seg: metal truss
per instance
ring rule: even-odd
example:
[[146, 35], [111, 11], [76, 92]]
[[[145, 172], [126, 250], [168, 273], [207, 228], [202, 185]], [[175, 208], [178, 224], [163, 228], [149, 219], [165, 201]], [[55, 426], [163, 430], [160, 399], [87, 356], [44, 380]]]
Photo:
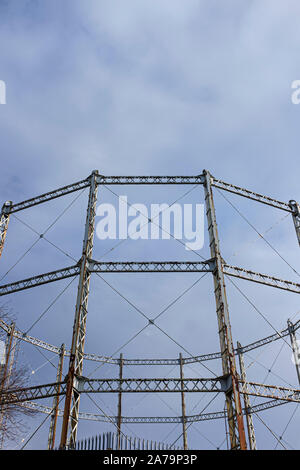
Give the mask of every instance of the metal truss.
[[[173, 423], [182, 423], [182, 416], [170, 416], [172, 417], [162, 416], [138, 417], [122, 416], [121, 419], [122, 424], [130, 423], [133, 424], [150, 424], [154, 423], [158, 424]], [[226, 412], [222, 411], [217, 412], [203, 413], [184, 417], [188, 423], [213, 420], [226, 418]], [[110, 423], [117, 423], [118, 419], [118, 416], [112, 416], [87, 412], [79, 412], [79, 418], [84, 420], [105, 422]], [[251, 407], [251, 412], [256, 413], [286, 404], [288, 402], [276, 400], [272, 400]], [[34, 410], [41, 413], [48, 414], [52, 413], [52, 408], [35, 402], [24, 402], [20, 405], [26, 408]], [[58, 409], [58, 417], [63, 417], [63, 410]], [[246, 414], [245, 408], [242, 413]]]
[[157, 262], [102, 262], [90, 260], [88, 265], [90, 272], [103, 273], [124, 273], [163, 272], [212, 272], [214, 268], [215, 263], [211, 260], [200, 262], [181, 262], [177, 261]]
[[[136, 424], [150, 424], [154, 423], [158, 424], [173, 423], [182, 423], [182, 416], [177, 416], [165, 417], [160, 416], [156, 417], [134, 417], [122, 416], [121, 421], [124, 425], [125, 423]], [[204, 413], [194, 415], [186, 416], [185, 419], [187, 423], [215, 420], [219, 419], [223, 419], [227, 417], [227, 413], [223, 411], [216, 412]], [[105, 416], [105, 415], [80, 412], [80, 418], [86, 420], [109, 422], [117, 422], [117, 416]], [[283, 401], [274, 400], [256, 405], [251, 408], [252, 412], [261, 412], [287, 403]], [[30, 403], [29, 406], [43, 413], [49, 413], [48, 408], [44, 407], [41, 407], [35, 403], [34, 404]], [[23, 405], [27, 407], [27, 403]], [[245, 415], [245, 410], [242, 411]]]
[[215, 269], [213, 273], [214, 290], [217, 316], [220, 347], [222, 360], [222, 368], [224, 376], [230, 377], [231, 383], [231, 387], [224, 391], [227, 411], [227, 417], [229, 432], [230, 444], [231, 450], [246, 450], [247, 448], [241, 402], [237, 379], [238, 379], [236, 368], [234, 349], [230, 322], [225, 283], [224, 277], [223, 258], [221, 257], [219, 240], [214, 203], [212, 188], [212, 178], [209, 172], [205, 171], [204, 174], [205, 178], [204, 189], [210, 248], [211, 257], [215, 260]]
[[[86, 265], [87, 272], [92, 273], [150, 273], [159, 272], [163, 273], [180, 272], [214, 272], [216, 268], [215, 260], [210, 259], [202, 262], [175, 261], [159, 262], [103, 262], [92, 260], [87, 260]], [[0, 296], [6, 295], [45, 284], [57, 281], [80, 274], [80, 266], [81, 260], [77, 265], [42, 274], [4, 285], [0, 285]], [[281, 289], [296, 293], [300, 293], [300, 284], [290, 281], [277, 278], [264, 274], [255, 272], [234, 266], [223, 264], [223, 270], [224, 274], [235, 277]]]
[[274, 277], [260, 273], [255, 272], [241, 268], [224, 264], [223, 267], [224, 273], [230, 276], [235, 277], [262, 284], [297, 293], [300, 294], [300, 284], [290, 281], [284, 280]]
[[83, 371], [84, 349], [86, 330], [86, 324], [88, 309], [88, 305], [90, 278], [91, 274], [88, 268], [89, 259], [92, 257], [94, 236], [97, 195], [98, 189], [96, 179], [99, 171], [94, 171], [90, 177], [90, 188], [86, 218], [85, 229], [82, 251], [82, 256], [80, 262], [80, 270], [76, 304], [69, 364], [65, 402], [60, 445], [61, 450], [67, 447], [75, 448], [78, 427], [80, 395], [76, 386], [77, 381], [76, 377], [80, 377]]
[[219, 180], [212, 177], [212, 186], [213, 186], [226, 191], [254, 200], [254, 201], [269, 205], [276, 208], [281, 209], [288, 212], [292, 212], [291, 208], [288, 203], [282, 202], [277, 200], [248, 190]]
[[[241, 353], [245, 353], [263, 346], [277, 340], [284, 338], [290, 334], [289, 328], [286, 328], [277, 333], [261, 339], [247, 345], [235, 349], [235, 355], [238, 355], [240, 350]], [[123, 358], [123, 364], [126, 365], [139, 366], [150, 365], [179, 365], [180, 361], [178, 358], [154, 359], [135, 359]], [[53, 353], [60, 354], [60, 348], [35, 337], [28, 335], [16, 329], [14, 331], [14, 337], [33, 345], [40, 347]], [[219, 359], [221, 358], [221, 351], [212, 353], [189, 357], [182, 357], [182, 364], [189, 364]], [[96, 362], [119, 365], [119, 359], [107, 356], [98, 355], [93, 353], [84, 353], [84, 359]], [[0, 327], [7, 333], [9, 333], [11, 327], [7, 323], [0, 319]], [[293, 326], [293, 330], [296, 331], [300, 328], [300, 319]], [[65, 350], [63, 355], [68, 356], [70, 355], [70, 350]]]
[[203, 184], [204, 180], [203, 175], [191, 176], [109, 176], [99, 175], [97, 179], [97, 184], [104, 185], [133, 185], [160, 185], [165, 184], [169, 185], [176, 184], [174, 185], [183, 184], [190, 184], [194, 185], [199, 184]]
[[[196, 379], [182, 379], [172, 378], [166, 379], [152, 378], [138, 379], [134, 378], [124, 379], [86, 379], [82, 377], [74, 379], [74, 387], [79, 395], [83, 393], [109, 393], [107, 392], [119, 393], [120, 389], [124, 393], [172, 393], [177, 392], [181, 393], [182, 389], [186, 392], [219, 392], [227, 390], [229, 387], [228, 379], [222, 378], [204, 379], [206, 378]], [[0, 394], [0, 405], [2, 406], [8, 403], [15, 403], [45, 398], [65, 394], [67, 386], [67, 382], [56, 382], [51, 384], [35, 386], [21, 389], [7, 390]], [[60, 390], [58, 393], [58, 386]]]
[[193, 379], [165, 378], [147, 378], [139, 379], [135, 378], [117, 379], [86, 379], [82, 377], [78, 381], [78, 391], [81, 393], [105, 393], [109, 392], [118, 393], [122, 390], [122, 393], [148, 393], [183, 392], [219, 392], [228, 390], [231, 387], [228, 378], [214, 378], [210, 379], [202, 378]]
[[48, 450], [53, 450], [54, 448], [56, 432], [57, 425], [57, 421], [59, 410], [59, 402], [60, 384], [62, 381], [63, 366], [64, 358], [65, 346], [63, 343], [60, 349], [59, 361], [58, 364], [56, 380], [57, 384], [57, 393], [53, 400], [53, 406], [51, 412], [50, 424], [48, 438]]
[[[79, 394], [102, 393], [119, 393], [121, 389], [123, 393], [181, 393], [182, 390], [189, 393], [202, 392], [225, 392], [231, 389], [231, 382], [228, 377], [206, 378], [187, 378], [183, 379], [175, 378], [148, 378], [140, 379], [136, 378], [116, 379], [87, 379], [82, 377], [75, 379], [76, 388]], [[11, 403], [28, 402], [33, 400], [40, 399], [66, 394], [67, 381], [18, 389], [6, 390], [0, 394], [0, 406]], [[240, 393], [287, 402], [300, 402], [300, 390], [291, 388], [252, 382], [245, 382], [239, 379]], [[271, 408], [276, 405], [271, 401], [263, 409]], [[258, 409], [255, 407], [251, 407], [251, 412]], [[58, 392], [58, 385], [61, 390]]]
[[10, 213], [17, 212], [31, 207], [57, 198], [74, 192], [85, 188], [90, 186], [90, 178], [71, 184], [50, 192], [41, 195], [21, 202], [16, 204], [12, 204], [10, 208]]
[[46, 273], [22, 280], [8, 284], [0, 286], [0, 296], [2, 296], [23, 290], [35, 287], [60, 280], [78, 275], [80, 271], [80, 266], [73, 266], [66, 268]]
[[[177, 185], [196, 184], [204, 184], [205, 178], [204, 173], [196, 176], [111, 176], [97, 175], [96, 181], [97, 185], [149, 185], [160, 185], [164, 184], [168, 185], [173, 184]], [[90, 177], [80, 181], [23, 201], [15, 204], [9, 203], [10, 207], [6, 209], [7, 215], [51, 200], [71, 193], [90, 186]], [[289, 212], [294, 213], [294, 209], [290, 204], [296, 202], [291, 200], [289, 204], [277, 200], [222, 181], [212, 177], [211, 185], [218, 188], [277, 208]]]
[[[31, 277], [20, 281], [0, 286], [0, 297], [5, 295], [78, 275], [79, 280], [73, 330], [71, 351], [64, 350], [60, 357], [69, 356], [69, 369], [65, 381], [51, 384], [6, 391], [0, 394], [0, 404], [21, 402], [25, 406], [39, 406], [29, 401], [53, 396], [55, 400], [52, 416], [55, 421], [62, 412], [58, 408], [58, 395], [65, 395], [65, 401], [60, 448], [75, 447], [79, 418], [90, 419], [94, 416], [104, 420], [110, 417], [78, 412], [81, 393], [121, 393], [186, 392], [224, 392], [228, 411], [189, 416], [184, 416], [185, 422], [189, 422], [226, 417], [229, 427], [231, 449], [246, 449], [246, 444], [243, 417], [245, 410], [241, 407], [240, 394], [258, 396], [272, 400], [246, 409], [247, 413], [270, 408], [292, 401], [300, 402], [300, 390], [248, 382], [240, 380], [236, 371], [235, 356], [239, 353], [233, 346], [224, 275], [236, 277], [300, 294], [300, 284], [226, 264], [221, 256], [217, 228], [212, 189], [215, 187], [273, 207], [291, 213], [300, 245], [300, 217], [299, 206], [295, 201], [283, 202], [216, 179], [205, 169], [202, 174], [194, 176], [104, 176], [95, 171], [88, 178], [16, 204], [9, 201], [3, 205], [0, 221], [0, 257], [2, 252], [8, 226], [10, 214], [47, 202], [85, 188], [90, 188], [84, 239], [81, 259], [76, 265]], [[185, 358], [180, 357], [180, 365], [222, 358], [223, 376], [210, 379], [184, 379], [183, 372], [180, 379], [122, 379], [89, 379], [82, 377], [84, 359], [105, 363], [120, 364], [119, 359], [84, 353], [84, 349], [90, 277], [92, 273], [146, 273], [163, 272], [211, 272], [213, 276], [220, 344], [220, 352]], [[180, 262], [176, 261], [160, 262], [100, 262], [92, 259], [95, 213], [98, 186], [113, 185], [146, 185], [204, 185], [211, 255], [211, 259], [203, 262]], [[177, 422], [171, 419], [177, 419], [182, 423], [183, 417], [121, 417], [120, 412], [116, 422], [164, 422]], [[144, 365], [162, 365], [179, 364], [179, 359], [124, 359], [121, 364]], [[290, 328], [238, 349], [240, 353], [251, 350], [281, 338], [290, 333]], [[59, 349], [43, 341], [14, 330], [13, 336], [53, 352], [59, 353]], [[55, 431], [50, 430], [51, 447], [54, 442]], [[294, 331], [300, 326], [300, 322], [293, 326]], [[7, 328], [4, 323], [0, 321], [0, 327]]]
[[[290, 329], [286, 328], [277, 333], [261, 339], [257, 341], [241, 347], [240, 352], [245, 353], [275, 341], [285, 337], [289, 335], [289, 330]], [[294, 327], [295, 331], [299, 329], [300, 325], [300, 320], [298, 320], [294, 325]], [[238, 353], [238, 350], [236, 350], [236, 353]]]
[[[4, 390], [0, 395], [0, 405], [3, 406], [6, 404], [16, 403], [30, 401], [38, 399], [43, 399], [48, 397], [52, 397], [65, 394], [66, 390], [66, 383], [64, 382], [59, 383], [55, 382], [50, 384], [34, 386], [34, 387], [21, 388], [10, 390]], [[60, 391], [57, 390], [58, 386], [60, 387]]]
[[278, 400], [290, 401], [295, 402], [300, 402], [300, 390], [296, 389], [278, 386], [262, 384], [253, 382], [245, 382], [239, 379], [241, 393], [248, 395], [270, 398]]
[[[246, 417], [249, 445], [251, 450], [257, 450], [256, 438], [252, 414], [250, 410], [251, 410], [251, 406], [250, 397], [247, 393], [243, 395], [244, 401], [244, 409]], [[246, 370], [244, 362], [244, 356], [240, 351], [241, 345], [238, 341], [237, 345], [239, 352], [239, 360], [241, 380], [244, 382], [245, 389], [247, 389], [247, 383]]]

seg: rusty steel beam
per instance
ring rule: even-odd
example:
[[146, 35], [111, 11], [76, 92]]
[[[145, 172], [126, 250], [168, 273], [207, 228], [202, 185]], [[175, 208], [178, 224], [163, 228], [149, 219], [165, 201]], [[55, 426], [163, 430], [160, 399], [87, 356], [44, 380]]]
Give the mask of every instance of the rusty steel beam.
[[63, 343], [60, 349], [56, 380], [57, 384], [57, 395], [54, 397], [50, 423], [48, 439], [48, 450], [53, 450], [55, 445], [56, 429], [57, 425], [57, 421], [59, 410], [59, 397], [61, 385], [63, 369], [64, 356], [65, 352], [65, 346]]
[[209, 172], [204, 170], [205, 180], [204, 186], [207, 218], [211, 256], [215, 261], [216, 268], [213, 273], [215, 298], [219, 333], [220, 346], [222, 358], [222, 366], [224, 376], [228, 375], [231, 379], [231, 389], [225, 391], [225, 396], [231, 449], [238, 450], [246, 450], [247, 448], [243, 417], [241, 402], [238, 383], [238, 377], [236, 369], [235, 356], [229, 314], [224, 276], [223, 260], [221, 256], [212, 188], [212, 178]]
[[[248, 394], [243, 395], [244, 400], [245, 412], [247, 424], [248, 436], [250, 450], [257, 450], [257, 447], [255, 433], [251, 408], [250, 398]], [[246, 383], [247, 378], [246, 375], [246, 370], [244, 362], [244, 357], [241, 351], [241, 345], [238, 341], [237, 345], [240, 369], [241, 376], [241, 380]]]
[[83, 244], [78, 288], [74, 322], [68, 374], [67, 379], [67, 387], [61, 436], [60, 447], [62, 449], [75, 447], [77, 433], [80, 397], [76, 385], [77, 377], [82, 376], [84, 353], [84, 348], [86, 329], [86, 324], [88, 309], [88, 304], [90, 277], [90, 273], [88, 269], [88, 261], [92, 256], [94, 236], [97, 195], [97, 189], [96, 179], [99, 173], [95, 170], [90, 177], [90, 187]]

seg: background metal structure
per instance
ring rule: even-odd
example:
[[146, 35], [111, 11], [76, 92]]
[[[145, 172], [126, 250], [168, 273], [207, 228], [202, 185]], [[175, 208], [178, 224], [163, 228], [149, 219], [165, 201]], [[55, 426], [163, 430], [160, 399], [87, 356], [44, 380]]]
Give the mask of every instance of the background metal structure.
[[[218, 188], [290, 213], [293, 219], [297, 238], [300, 245], [300, 222], [299, 205], [293, 200], [286, 203], [216, 179], [205, 169], [201, 175], [193, 176], [104, 176], [95, 171], [86, 179], [16, 204], [9, 201], [3, 205], [0, 220], [0, 256], [3, 249], [11, 214], [89, 187], [89, 195], [82, 254], [77, 264], [72, 266], [0, 286], [0, 296], [31, 288], [70, 277], [78, 276], [79, 280], [71, 346], [70, 350], [62, 349], [14, 330], [12, 336], [60, 354], [56, 383], [14, 390], [1, 390], [0, 405], [7, 403], [24, 403], [24, 406], [49, 413], [49, 408], [38, 405], [31, 400], [54, 397], [48, 447], [53, 449], [57, 416], [61, 416], [62, 412], [58, 407], [58, 396], [65, 395], [60, 449], [75, 448], [79, 418], [105, 421], [111, 417], [78, 412], [81, 393], [118, 393], [119, 399], [117, 422], [118, 426], [117, 446], [121, 446], [121, 422], [177, 422], [175, 417], [149, 417], [127, 418], [122, 416], [122, 393], [180, 392], [182, 399], [183, 446], [187, 449], [186, 422], [227, 417], [231, 449], [247, 449], [244, 422], [244, 414], [248, 424], [250, 449], [256, 448], [254, 431], [250, 410], [256, 412], [291, 401], [300, 403], [300, 390], [246, 381], [242, 353], [289, 335], [290, 335], [294, 352], [296, 347], [294, 333], [300, 327], [300, 321], [293, 325], [289, 322], [287, 329], [243, 347], [234, 348], [227, 302], [224, 274], [300, 294], [300, 284], [226, 264], [221, 255], [213, 197], [213, 187]], [[118, 359], [83, 353], [84, 349], [90, 278], [92, 273], [131, 273], [184, 272], [211, 272], [213, 277], [217, 316], [219, 329], [220, 352], [193, 357], [174, 359], [127, 359], [122, 356]], [[126, 261], [122, 262], [102, 262], [92, 259], [96, 204], [98, 187], [102, 185], [146, 185], [202, 184], [204, 188], [210, 245], [211, 259], [198, 262], [159, 261], [145, 262]], [[185, 392], [224, 392], [227, 411], [190, 416], [185, 416]], [[180, 364], [180, 378], [124, 379], [121, 371], [124, 364], [141, 365]], [[223, 375], [215, 378], [184, 378], [183, 364], [221, 358]], [[84, 359], [119, 364], [119, 377], [115, 379], [88, 379], [83, 376], [83, 363]], [[251, 407], [249, 400], [250, 395], [271, 398], [271, 401]], [[65, 356], [69, 356], [69, 367], [66, 379], [62, 380], [62, 361]], [[236, 354], [240, 358], [241, 378], [236, 369]], [[12, 330], [2, 321], [0, 325], [9, 335]], [[245, 408], [241, 404], [240, 393], [245, 397]]]

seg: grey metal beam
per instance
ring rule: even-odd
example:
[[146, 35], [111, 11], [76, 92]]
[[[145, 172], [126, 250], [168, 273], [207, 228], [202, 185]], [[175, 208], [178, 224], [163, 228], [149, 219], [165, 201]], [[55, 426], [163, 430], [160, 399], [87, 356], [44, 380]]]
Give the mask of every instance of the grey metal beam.
[[[142, 273], [146, 272], [150, 273], [155, 272], [213, 272], [215, 267], [214, 259], [201, 262], [167, 261], [169, 262], [101, 262], [90, 259], [87, 263], [87, 269], [89, 272], [102, 273]], [[80, 266], [76, 265], [69, 267], [42, 274], [4, 285], [0, 285], [0, 296], [31, 288], [80, 274]], [[260, 273], [255, 272], [238, 267], [224, 264], [223, 267], [224, 274], [235, 277], [286, 290], [291, 292], [300, 293], [300, 284], [290, 281], [284, 280]]]
[[189, 176], [109, 176], [99, 175], [97, 179], [97, 184], [102, 185], [158, 185], [173, 184], [177, 185], [188, 184], [203, 184], [204, 180], [203, 175]]
[[300, 390], [296, 389], [278, 386], [270, 385], [263, 384], [254, 382], [246, 382], [239, 380], [240, 387], [241, 393], [256, 396], [263, 397], [280, 400], [295, 402], [300, 402]]
[[[124, 365], [134, 365], [139, 366], [150, 365], [174, 365], [179, 364], [179, 359], [175, 358], [153, 359], [123, 358]], [[46, 342], [38, 338], [28, 335], [16, 329], [14, 335], [18, 339], [42, 348], [51, 352], [58, 354], [61, 352], [59, 347]], [[241, 346], [241, 352], [245, 353], [263, 346], [272, 342], [283, 338], [289, 335], [289, 329], [287, 328], [274, 334], [256, 341], [247, 345]], [[211, 353], [189, 357], [183, 357], [182, 360], [183, 364], [188, 364], [219, 359], [221, 358], [221, 352]], [[99, 355], [92, 353], [84, 353], [84, 359], [96, 362], [119, 365], [119, 359], [107, 356]], [[7, 332], [10, 332], [10, 327], [7, 323], [0, 319], [0, 328]], [[296, 332], [300, 327], [300, 319], [292, 326]], [[65, 350], [65, 356], [70, 356], [70, 350]], [[235, 354], [238, 354], [238, 350], [235, 348]]]
[[57, 383], [57, 390], [56, 388], [57, 394], [53, 400], [53, 406], [51, 414], [49, 430], [48, 439], [48, 450], [53, 450], [55, 445], [56, 430], [57, 424], [57, 420], [59, 412], [59, 402], [60, 384], [62, 381], [63, 366], [65, 350], [65, 346], [63, 343], [60, 349], [59, 361], [58, 362], [56, 381]]
[[122, 389], [123, 369], [123, 356], [121, 352], [119, 362], [120, 362], [119, 367], [120, 390], [120, 391], [118, 395], [118, 407], [117, 428], [117, 449], [120, 450], [121, 448], [121, 438], [122, 432], [121, 434], [122, 414]]
[[93, 260], [89, 260], [88, 267], [90, 272], [101, 273], [141, 273], [145, 272], [149, 273], [158, 272], [212, 272], [215, 266], [214, 260], [209, 260], [200, 262], [178, 261], [151, 262], [147, 261], [131, 262], [102, 262]]
[[187, 392], [224, 392], [231, 387], [231, 381], [227, 378], [222, 377], [212, 378], [186, 378], [182, 380], [178, 378], [128, 378], [120, 380], [121, 379], [88, 379], [83, 377], [78, 380], [77, 388], [80, 393], [118, 393], [122, 390], [122, 393], [172, 393], [177, 392], [182, 393], [182, 391]]
[[8, 295], [9, 294], [23, 290], [35, 287], [60, 280], [78, 275], [80, 271], [80, 266], [72, 266], [67, 268], [66, 268], [42, 274], [25, 279], [15, 282], [4, 285], [0, 285], [0, 296]]
[[[119, 393], [120, 389], [120, 381], [122, 385], [122, 393], [181, 393], [183, 387], [184, 392], [190, 393], [209, 392], [209, 393], [224, 392], [230, 389], [231, 383], [228, 378], [223, 377], [209, 378], [186, 378], [182, 380], [177, 378], [136, 378], [116, 379], [89, 379], [82, 377], [75, 380], [76, 388], [79, 394], [86, 393]], [[57, 391], [58, 382], [48, 384], [18, 389], [6, 390], [0, 394], [0, 405], [4, 405], [8, 403], [16, 403], [35, 400], [65, 394], [67, 385], [67, 382], [61, 382], [59, 395]], [[245, 382], [239, 379], [240, 392], [246, 394], [274, 400], [280, 400], [284, 402], [300, 402], [300, 390], [296, 389], [252, 382]], [[252, 412], [256, 407], [251, 407]]]
[[255, 272], [238, 267], [225, 264], [223, 266], [224, 272], [226, 275], [243, 279], [265, 285], [296, 293], [300, 293], [300, 284], [291, 281], [285, 280], [280, 279], [275, 277], [260, 273]]
[[[144, 417], [138, 417], [122, 416], [121, 423], [133, 423], [131, 424], [140, 423], [156, 423], [160, 424], [169, 423], [176, 423], [180, 424], [182, 420], [181, 416], [160, 416], [156, 417], [152, 416]], [[219, 419], [223, 419], [227, 416], [223, 411], [206, 413], [186, 416], [186, 422], [196, 422]], [[111, 422], [117, 422], [117, 417], [87, 412], [79, 412], [79, 419], [88, 420], [113, 423]], [[287, 404], [288, 402], [274, 399], [251, 407], [251, 412], [256, 412], [256, 413]], [[35, 402], [22, 402], [22, 406], [42, 413], [49, 414], [51, 413], [51, 408]], [[63, 416], [63, 410], [58, 410], [58, 416]], [[246, 410], [244, 408], [242, 413], [246, 414]]]
[[212, 178], [209, 172], [204, 169], [205, 180], [204, 187], [207, 219], [211, 257], [215, 262], [215, 269], [213, 273], [214, 289], [220, 346], [222, 358], [222, 368], [224, 376], [230, 376], [231, 380], [231, 389], [225, 390], [225, 395], [230, 441], [230, 446], [232, 450], [246, 450], [247, 448], [240, 396], [237, 381], [237, 375], [234, 350], [231, 328], [224, 275], [224, 263], [221, 255], [212, 188]]
[[212, 186], [216, 187], [223, 190], [230, 192], [261, 203], [289, 212], [291, 212], [291, 208], [290, 208], [289, 204], [277, 200], [246, 189], [241, 187], [236, 186], [229, 183], [224, 182], [213, 177], [212, 178]]
[[[190, 176], [112, 176], [98, 175], [97, 180], [97, 185], [160, 185], [165, 184], [169, 185], [204, 184], [205, 178], [204, 174]], [[73, 192], [89, 186], [90, 182], [89, 178], [80, 181], [26, 200], [12, 205], [10, 213], [16, 212]], [[224, 182], [216, 178], [212, 177], [212, 186], [257, 201], [289, 212], [293, 211], [289, 204], [277, 200], [229, 183]]]
[[76, 377], [81, 376], [83, 370], [84, 348], [85, 341], [90, 279], [90, 272], [88, 268], [88, 260], [92, 257], [94, 237], [95, 221], [97, 196], [98, 188], [96, 182], [98, 171], [95, 171], [91, 174], [89, 184], [90, 188], [89, 195], [81, 260], [80, 261], [80, 270], [74, 321], [68, 374], [67, 377], [67, 386], [61, 435], [60, 448], [65, 449], [66, 447], [75, 448], [77, 435], [80, 398], [80, 394], [77, 389], [76, 385]]
[[188, 450], [187, 438], [186, 415], [185, 394], [183, 388], [183, 381], [184, 377], [183, 366], [182, 356], [181, 352], [179, 356], [180, 372], [180, 379], [182, 380], [181, 385], [181, 399], [182, 419], [182, 428], [183, 446], [184, 450]]
[[[30, 387], [14, 389], [10, 389], [0, 393], [0, 405], [23, 402], [28, 401], [61, 395], [65, 394], [66, 388], [66, 383], [62, 381], [59, 385], [56, 381], [55, 383]], [[60, 391], [58, 395], [57, 391], [57, 386], [60, 385]]]
[[90, 182], [89, 178], [60, 188], [29, 199], [23, 201], [19, 203], [13, 204], [11, 205], [9, 213], [14, 213], [37, 205], [57, 198], [74, 192], [85, 188], [89, 186]]
[[[244, 406], [246, 418], [250, 450], [257, 450], [257, 447], [254, 427], [252, 414], [251, 409], [250, 397], [247, 393], [243, 395], [245, 408]], [[244, 357], [241, 351], [241, 345], [238, 341], [237, 348], [239, 352], [239, 363], [240, 367], [241, 379], [245, 384], [245, 388], [247, 387], [247, 383], [246, 370], [244, 362]]]

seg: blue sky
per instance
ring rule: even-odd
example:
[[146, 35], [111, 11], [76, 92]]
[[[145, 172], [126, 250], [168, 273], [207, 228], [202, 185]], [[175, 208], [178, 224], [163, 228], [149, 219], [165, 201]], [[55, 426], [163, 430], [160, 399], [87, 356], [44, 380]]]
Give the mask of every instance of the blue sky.
[[[0, 1], [0, 80], [6, 81], [7, 105], [0, 105], [0, 133], [1, 151], [0, 200], [17, 202], [84, 178], [95, 169], [106, 175], [165, 174], [194, 175], [206, 168], [216, 177], [284, 201], [299, 199], [299, 167], [298, 144], [300, 107], [291, 103], [291, 83], [299, 77], [299, 24], [300, 6], [298, 1], [275, 2], [270, 0], [228, 0], [222, 3], [215, 0], [116, 1], [50, 0], [36, 1]], [[297, 275], [249, 228], [217, 191], [215, 197], [224, 259], [230, 263], [297, 281]], [[203, 282], [161, 318], [161, 326], [194, 354], [219, 350], [211, 280], [207, 275]], [[110, 355], [144, 324], [144, 319], [123, 302], [99, 279], [93, 279], [86, 351]], [[195, 281], [197, 276], [175, 276], [137, 277], [108, 275], [106, 279], [150, 316], [161, 309]], [[280, 212], [234, 196], [226, 195], [262, 233], [273, 227], [265, 236], [296, 270], [299, 262], [296, 239], [291, 218]], [[30, 333], [53, 344], [70, 343], [77, 285], [75, 281], [66, 292]], [[276, 328], [285, 328], [286, 320], [300, 309], [295, 295], [236, 281]], [[49, 232], [49, 239], [77, 260], [80, 256], [87, 193], [80, 196]], [[229, 284], [228, 292], [234, 340], [245, 344], [274, 332], [270, 327]], [[18, 327], [25, 331], [68, 283], [64, 282], [10, 296], [9, 301], [17, 316]], [[73, 263], [67, 256], [41, 240], [6, 276], [6, 283]], [[130, 240], [110, 255], [114, 259], [195, 259], [174, 240], [155, 242]], [[123, 351], [127, 357], [177, 357], [180, 348], [153, 329], [149, 328]], [[1, 264], [2, 277], [35, 240], [36, 235], [12, 216]], [[41, 234], [77, 195], [71, 196], [15, 214]], [[129, 202], [172, 202], [186, 191], [187, 187], [127, 188], [113, 187], [118, 194], [127, 194]], [[192, 426], [189, 432], [190, 447], [213, 448], [223, 441], [223, 423], [214, 422]], [[46, 383], [55, 379], [55, 370], [48, 364], [39, 369], [45, 360], [34, 348], [25, 345], [20, 352], [20, 360], [39, 370], [31, 378], [32, 383]], [[159, 399], [146, 397], [138, 408], [128, 396], [127, 414], [166, 415], [173, 412]], [[282, 345], [274, 344], [261, 353], [259, 361], [249, 368], [249, 376], [261, 381]], [[275, 373], [296, 387], [297, 382], [288, 347], [285, 343], [274, 367]], [[181, 430], [161, 426], [131, 428], [125, 432], [171, 442]], [[262, 418], [280, 435], [296, 406], [291, 405], [263, 413]], [[256, 418], [259, 448], [274, 448], [276, 440]], [[80, 437], [112, 429], [107, 425], [84, 422], [80, 428]], [[290, 445], [299, 449], [296, 413], [284, 436]], [[26, 448], [44, 448], [47, 440], [46, 423]], [[108, 414], [116, 413], [116, 397], [102, 397], [99, 403]], [[95, 240], [94, 258], [99, 259], [114, 243]], [[203, 189], [197, 188], [183, 202], [203, 203]], [[114, 202], [114, 197], [106, 188], [99, 189], [99, 202]], [[43, 418], [40, 414], [28, 423], [28, 436]], [[84, 398], [81, 409], [97, 411], [89, 400]], [[168, 403], [179, 413], [179, 397], [172, 397]], [[196, 367], [185, 373], [206, 375], [208, 371]], [[267, 382], [276, 384], [279, 377], [269, 375]], [[207, 236], [201, 255], [208, 256]], [[128, 369], [127, 377], [141, 372]], [[214, 364], [213, 371], [220, 373], [220, 364]], [[190, 413], [197, 400], [191, 397]], [[112, 367], [106, 374], [117, 374]], [[160, 374], [179, 373], [160, 370]], [[223, 409], [221, 397], [217, 409]]]

